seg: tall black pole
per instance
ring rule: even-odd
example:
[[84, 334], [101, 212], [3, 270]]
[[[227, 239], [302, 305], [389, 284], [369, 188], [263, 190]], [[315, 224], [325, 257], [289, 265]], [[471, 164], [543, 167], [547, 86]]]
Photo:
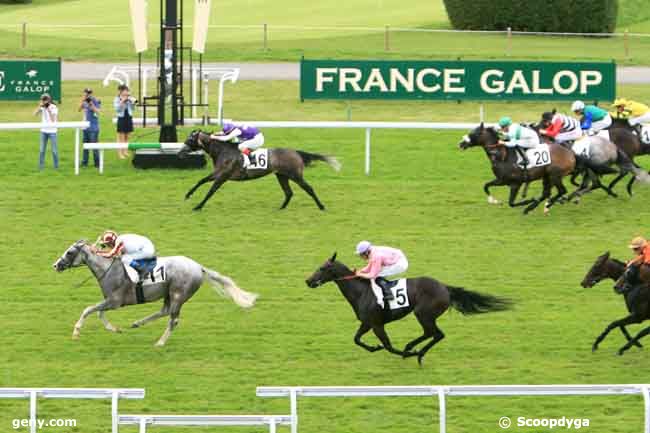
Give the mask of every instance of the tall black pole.
[[160, 126], [159, 142], [177, 142], [178, 106], [177, 92], [178, 88], [178, 35], [180, 27], [178, 20], [178, 0], [161, 0], [161, 18], [160, 65], [158, 113], [158, 122]]

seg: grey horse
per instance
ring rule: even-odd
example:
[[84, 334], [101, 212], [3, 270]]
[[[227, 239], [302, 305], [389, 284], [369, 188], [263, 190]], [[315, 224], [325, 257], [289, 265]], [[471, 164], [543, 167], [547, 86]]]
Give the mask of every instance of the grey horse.
[[124, 306], [153, 302], [164, 298], [164, 303], [160, 311], [133, 323], [131, 327], [136, 328], [161, 317], [170, 316], [167, 328], [155, 346], [164, 346], [178, 322], [181, 308], [197, 291], [204, 281], [208, 281], [221, 296], [232, 298], [237, 305], [247, 309], [253, 306], [258, 295], [242, 290], [229, 278], [203, 266], [191, 259], [183, 256], [162, 257], [158, 259], [157, 271], [148, 276], [143, 287], [143, 302], [138, 302], [135, 287], [120, 258], [106, 258], [95, 254], [86, 240], [79, 240], [70, 246], [54, 264], [54, 269], [59, 272], [83, 265], [88, 267], [97, 280], [101, 288], [104, 300], [85, 309], [74, 327], [73, 338], [78, 339], [85, 319], [96, 310], [106, 329], [112, 332], [120, 332], [120, 330], [111, 324], [104, 315], [105, 311], [117, 309]]
[[[571, 148], [578, 157], [582, 157], [586, 164], [587, 168], [592, 170], [597, 176], [612, 173], [619, 173], [624, 176], [629, 173], [633, 173], [637, 179], [645, 183], [650, 183], [650, 177], [647, 173], [636, 166], [628, 155], [615, 144], [611, 141], [604, 137], [599, 135], [586, 136], [574, 142]], [[569, 199], [579, 196], [601, 186], [597, 178], [592, 177], [587, 169], [587, 173], [584, 178], [579, 190], [570, 195]], [[613, 192], [607, 188], [603, 187], [609, 194], [615, 196]], [[586, 187], [589, 181], [593, 181], [591, 188]], [[618, 170], [609, 167], [616, 164]]]

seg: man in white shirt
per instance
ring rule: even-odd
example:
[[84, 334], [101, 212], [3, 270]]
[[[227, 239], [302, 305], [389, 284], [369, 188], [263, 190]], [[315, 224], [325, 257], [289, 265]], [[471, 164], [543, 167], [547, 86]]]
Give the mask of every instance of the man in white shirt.
[[46, 93], [41, 96], [40, 102], [38, 108], [34, 111], [34, 115], [41, 115], [41, 121], [42, 127], [41, 129], [40, 140], [39, 168], [41, 171], [44, 167], [45, 159], [45, 153], [48, 139], [50, 141], [52, 150], [53, 164], [54, 168], [58, 170], [58, 156], [57, 133], [57, 128], [52, 128], [50, 125], [58, 121], [58, 107], [54, 104], [50, 95]]

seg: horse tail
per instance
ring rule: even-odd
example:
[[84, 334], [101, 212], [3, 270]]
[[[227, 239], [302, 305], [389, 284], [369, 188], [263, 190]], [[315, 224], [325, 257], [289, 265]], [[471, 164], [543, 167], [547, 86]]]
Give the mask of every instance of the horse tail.
[[296, 150], [296, 151], [301, 158], [305, 166], [309, 166], [315, 161], [322, 161], [326, 163], [330, 166], [336, 171], [339, 172], [342, 166], [340, 162], [336, 158], [332, 156], [323, 155]]
[[620, 149], [617, 149], [618, 159], [618, 165], [623, 169], [633, 173], [638, 181], [646, 184], [650, 184], [650, 175], [644, 170], [637, 165], [631, 160], [627, 154]]
[[460, 287], [456, 287], [448, 286], [450, 296], [451, 306], [463, 314], [478, 314], [496, 311], [502, 311], [509, 310], [512, 304], [510, 300], [506, 298], [502, 298], [486, 294], [470, 291]]
[[230, 278], [206, 267], [201, 267], [204, 274], [204, 281], [207, 280], [218, 294], [224, 297], [232, 299], [238, 306], [245, 308], [249, 308], [253, 307], [258, 296], [258, 294], [248, 292], [238, 287], [234, 281]]

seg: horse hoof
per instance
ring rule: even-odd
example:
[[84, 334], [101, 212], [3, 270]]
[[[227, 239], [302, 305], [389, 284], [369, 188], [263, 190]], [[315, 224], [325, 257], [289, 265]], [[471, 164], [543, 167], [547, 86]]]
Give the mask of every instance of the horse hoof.
[[131, 326], [132, 330], [134, 328], [138, 328], [141, 326], [136, 322], [134, 322]]
[[80, 336], [81, 335], [77, 334], [73, 333], [72, 338], [74, 340], [79, 340]]
[[421, 368], [422, 366], [422, 362], [424, 355], [425, 354], [422, 354], [418, 355], [418, 363]]
[[488, 204], [497, 205], [501, 203], [499, 200], [490, 195], [487, 200]]
[[592, 353], [595, 353], [598, 349], [598, 345], [594, 344], [592, 347]]
[[625, 352], [624, 349], [620, 349], [617, 353], [618, 356], [622, 356], [624, 353]]
[[202, 206], [195, 206], [192, 210], [196, 212], [200, 211], [202, 210]]
[[165, 343], [158, 341], [154, 346], [154, 347], [159, 348], [164, 347]]

